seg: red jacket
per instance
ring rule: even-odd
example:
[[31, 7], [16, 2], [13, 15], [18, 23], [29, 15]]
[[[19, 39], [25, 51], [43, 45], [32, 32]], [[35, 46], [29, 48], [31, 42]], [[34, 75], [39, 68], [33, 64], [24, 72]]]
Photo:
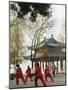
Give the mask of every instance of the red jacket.
[[31, 69], [29, 69], [31, 68], [27, 69], [26, 73], [29, 75], [31, 74]]
[[46, 67], [45, 72], [46, 76], [48, 74], [50, 74], [50, 70], [49, 67]]
[[36, 76], [38, 76], [42, 75], [41, 70], [41, 68], [36, 66], [35, 71]]
[[16, 71], [16, 75], [17, 77], [21, 77], [22, 76], [22, 72], [21, 68], [17, 68]]

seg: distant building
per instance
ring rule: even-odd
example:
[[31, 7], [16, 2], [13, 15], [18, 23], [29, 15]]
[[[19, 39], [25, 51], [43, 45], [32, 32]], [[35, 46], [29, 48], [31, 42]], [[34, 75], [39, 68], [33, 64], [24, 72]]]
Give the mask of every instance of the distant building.
[[[32, 47], [32, 46], [27, 48], [30, 50], [33, 49], [31, 50], [35, 52], [35, 53], [29, 56], [25, 56], [25, 57], [27, 60], [31, 60], [32, 62], [32, 69], [34, 68], [33, 65], [34, 67], [33, 63], [41, 62], [40, 63], [40, 67], [42, 62], [43, 69], [44, 71], [45, 65], [43, 64], [50, 64], [51, 66], [52, 63], [56, 65], [57, 69], [59, 72], [64, 71], [65, 73], [65, 44], [57, 41], [56, 39], [55, 41], [55, 37], [54, 39], [53, 35], [50, 36], [52, 37], [48, 39], [44, 38], [45, 39], [41, 42], [39, 43], [41, 44]], [[59, 69], [60, 67], [60, 71]]]

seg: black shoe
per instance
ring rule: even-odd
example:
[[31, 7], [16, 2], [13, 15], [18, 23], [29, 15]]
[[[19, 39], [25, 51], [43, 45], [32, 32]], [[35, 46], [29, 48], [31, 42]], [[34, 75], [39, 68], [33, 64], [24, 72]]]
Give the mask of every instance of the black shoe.
[[47, 87], [47, 83], [46, 85], [43, 87]]

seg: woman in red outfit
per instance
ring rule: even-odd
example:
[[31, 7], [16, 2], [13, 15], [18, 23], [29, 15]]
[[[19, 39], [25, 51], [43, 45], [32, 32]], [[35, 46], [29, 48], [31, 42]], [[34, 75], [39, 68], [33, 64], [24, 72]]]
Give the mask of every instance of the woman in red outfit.
[[24, 84], [25, 82], [24, 78], [22, 72], [22, 71], [18, 63], [16, 66], [17, 67], [16, 70], [16, 83], [18, 86], [19, 82], [19, 80], [20, 78], [23, 82]]
[[46, 65], [45, 72], [45, 78], [47, 82], [47, 77], [49, 77], [53, 83], [54, 80], [50, 72], [49, 66]]
[[47, 86], [46, 83], [45, 79], [43, 77], [40, 66], [39, 67], [39, 63], [37, 63], [35, 69], [35, 76], [34, 83], [35, 81], [35, 86], [38, 87], [38, 82], [37, 82], [39, 78], [42, 82], [43, 86]]
[[31, 69], [28, 65], [28, 69], [26, 71], [27, 76], [26, 74], [26, 80], [25, 80], [26, 82], [29, 77], [31, 81], [33, 81], [32, 78]]

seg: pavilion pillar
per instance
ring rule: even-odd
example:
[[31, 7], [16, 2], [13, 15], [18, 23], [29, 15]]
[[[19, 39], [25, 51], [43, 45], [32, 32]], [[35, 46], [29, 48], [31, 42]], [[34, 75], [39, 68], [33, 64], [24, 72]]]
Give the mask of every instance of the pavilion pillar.
[[32, 62], [32, 70], [33, 68], [33, 60]]
[[41, 66], [41, 60], [40, 62], [40, 68]]
[[43, 62], [43, 72], [44, 70], [44, 60]]
[[52, 58], [52, 65], [54, 65], [54, 62], [55, 58], [53, 56]]
[[47, 61], [46, 64], [47, 66]]
[[49, 62], [47, 62], [48, 67], [49, 66]]
[[44, 71], [46, 67], [46, 62], [44, 62]]
[[58, 59], [57, 61], [57, 74], [58, 72]]
[[52, 64], [54, 64], [54, 61], [52, 61]]
[[34, 61], [32, 61], [32, 72], [34, 72]]
[[35, 72], [37, 62], [35, 60], [34, 65], [34, 70]]
[[60, 65], [61, 63], [60, 67], [61, 65], [61, 70], [63, 70], [63, 60], [61, 58]]
[[52, 62], [50, 62], [50, 69], [52, 66]]

